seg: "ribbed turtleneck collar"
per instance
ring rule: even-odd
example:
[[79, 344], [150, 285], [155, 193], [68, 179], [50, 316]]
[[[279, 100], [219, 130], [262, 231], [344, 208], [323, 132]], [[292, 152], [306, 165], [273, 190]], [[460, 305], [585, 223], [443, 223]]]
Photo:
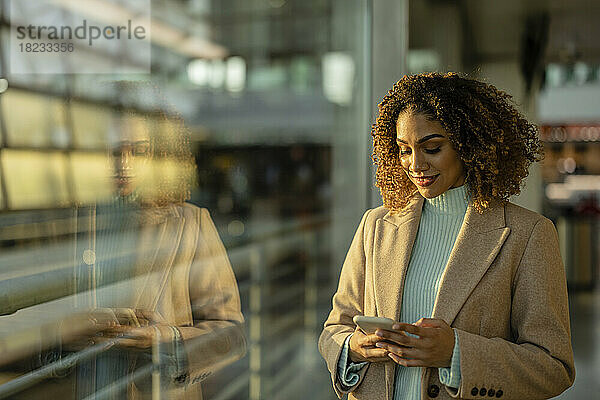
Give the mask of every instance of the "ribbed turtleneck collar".
[[468, 195], [465, 183], [462, 186], [450, 189], [438, 196], [430, 199], [425, 198], [424, 208], [428, 211], [440, 214], [465, 215], [468, 205]]
[[129, 195], [121, 196], [120, 195], [113, 197], [111, 204], [116, 207], [125, 206], [129, 206], [136, 205], [139, 199], [139, 195], [136, 191], [132, 191]]

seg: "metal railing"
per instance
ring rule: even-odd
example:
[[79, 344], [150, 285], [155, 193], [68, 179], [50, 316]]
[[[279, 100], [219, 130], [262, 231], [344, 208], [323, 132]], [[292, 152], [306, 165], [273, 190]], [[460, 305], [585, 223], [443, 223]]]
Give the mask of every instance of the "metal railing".
[[[323, 244], [329, 237], [329, 220], [325, 218], [314, 218], [308, 221], [288, 221], [257, 232], [248, 243], [229, 248], [228, 255], [238, 280], [243, 309], [246, 320], [247, 356], [234, 363], [245, 372], [229, 376], [231, 369], [222, 367], [209, 378], [206, 386], [219, 379], [226, 379], [228, 384], [212, 391], [212, 398], [223, 400], [242, 397], [254, 400], [277, 398], [283, 386], [295, 386], [295, 382], [303, 379], [302, 370], [317, 362], [314, 351], [320, 330], [317, 314], [319, 284], [317, 271], [323, 261], [327, 259], [328, 246]], [[22, 276], [0, 282], [1, 292], [7, 301], [2, 306], [2, 312], [13, 312], [22, 307], [36, 308], [32, 303], [56, 299], [56, 284], [68, 279], [60, 275], [66, 270], [71, 276], [73, 269], [64, 268], [33, 275]], [[0, 398], [5, 398], [37, 384], [60, 371], [67, 370], [80, 362], [105, 351], [113, 345], [106, 343], [90, 347], [34, 370], [0, 385]], [[151, 374], [160, 367], [149, 365], [135, 371], [136, 377]], [[134, 376], [125, 376], [113, 385], [127, 385]], [[20, 289], [29, 294], [27, 302], [18, 301]], [[61, 296], [72, 293], [72, 288], [67, 286], [66, 292], [59, 287]], [[96, 398], [102, 398], [105, 391], [98, 391]], [[39, 296], [39, 292], [50, 293], [47, 297]]]

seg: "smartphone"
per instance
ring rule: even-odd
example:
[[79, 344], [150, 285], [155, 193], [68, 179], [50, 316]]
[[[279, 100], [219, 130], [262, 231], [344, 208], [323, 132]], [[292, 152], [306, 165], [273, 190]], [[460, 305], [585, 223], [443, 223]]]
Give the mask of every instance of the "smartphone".
[[377, 328], [378, 329], [388, 330], [393, 331], [392, 327], [397, 322], [389, 318], [381, 317], [364, 316], [358, 315], [353, 318], [354, 323], [359, 326], [361, 330], [367, 334], [374, 334]]

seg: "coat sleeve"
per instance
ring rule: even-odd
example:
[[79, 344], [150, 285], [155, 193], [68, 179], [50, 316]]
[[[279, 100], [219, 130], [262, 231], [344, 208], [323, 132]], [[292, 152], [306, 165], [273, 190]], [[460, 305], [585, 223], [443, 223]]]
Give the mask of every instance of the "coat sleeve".
[[358, 371], [359, 379], [355, 385], [349, 388], [342, 386], [338, 371], [338, 363], [345, 340], [355, 329], [355, 325], [352, 319], [356, 315], [363, 315], [364, 309], [366, 254], [365, 247], [366, 227], [370, 209], [363, 216], [352, 242], [343, 264], [337, 290], [333, 297], [332, 304], [332, 309], [325, 323], [319, 339], [319, 351], [325, 360], [332, 379], [334, 389], [339, 399], [345, 394], [354, 390], [360, 385], [370, 364]]
[[445, 387], [451, 396], [469, 399], [481, 398], [482, 389], [495, 392], [496, 396], [505, 399], [547, 399], [557, 396], [573, 384], [575, 373], [571, 343], [569, 314], [565, 270], [559, 251], [558, 235], [553, 223], [543, 216], [533, 228], [513, 281], [511, 315], [511, 341], [496, 337], [488, 338], [458, 329], [460, 348], [461, 382], [458, 391]]
[[242, 357], [246, 351], [246, 342], [243, 325], [244, 319], [241, 310], [240, 300], [237, 282], [226, 252], [207, 209], [195, 209], [200, 232], [189, 276], [189, 290], [193, 321], [193, 326], [178, 327], [183, 341], [189, 372], [182, 380], [191, 383], [199, 382], [215, 371]]

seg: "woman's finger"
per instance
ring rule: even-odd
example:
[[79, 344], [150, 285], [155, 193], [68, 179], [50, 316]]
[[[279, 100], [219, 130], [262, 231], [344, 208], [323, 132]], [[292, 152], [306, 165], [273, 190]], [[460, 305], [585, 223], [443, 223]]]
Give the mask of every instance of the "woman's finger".
[[405, 346], [412, 347], [418, 347], [419, 343], [419, 339], [407, 335], [403, 332], [397, 332], [385, 330], [378, 329], [376, 332], [376, 336], [379, 337], [379, 342], [383, 339]]
[[126, 326], [113, 326], [115, 327], [110, 327], [99, 333], [103, 335], [103, 336], [107, 336], [114, 337], [128, 335], [133, 335], [134, 333], [132, 329], [130, 327]]
[[147, 320], [151, 323], [159, 323], [164, 322], [164, 318], [157, 312], [156, 311], [148, 310], [136, 309], [135, 311], [138, 318], [142, 318]]
[[387, 357], [388, 351], [384, 349], [380, 348], [372, 347], [374, 348], [369, 348], [363, 349], [365, 358], [370, 359], [368, 360], [377, 359], [384, 359]]
[[105, 343], [109, 342], [112, 343], [116, 343], [117, 338], [111, 337], [101, 336], [103, 337], [95, 337], [88, 339], [88, 343], [89, 345], [93, 345]]
[[115, 314], [110, 309], [110, 312], [105, 310], [96, 309], [89, 312], [89, 316], [96, 324], [101, 326], [116, 325], [118, 324]]
[[371, 346], [375, 346], [375, 344], [379, 341], [381, 341], [381, 337], [378, 336], [374, 334], [369, 334], [371, 335], [365, 335], [361, 337], [358, 338], [358, 344], [362, 347]]
[[418, 358], [418, 355], [421, 354], [419, 350], [414, 348], [395, 345], [389, 343], [383, 342], [378, 342], [376, 346], [389, 352], [397, 355], [403, 358]]
[[392, 360], [400, 365], [407, 367], [424, 367], [426, 366], [424, 362], [420, 360], [416, 359], [408, 359], [402, 358], [392, 353], [388, 353], [388, 357], [392, 359]]
[[443, 320], [439, 319], [426, 318], [422, 318], [413, 324], [416, 325], [414, 326], [433, 328], [442, 328], [447, 327], [449, 328], [448, 324]]
[[148, 347], [138, 339], [128, 339], [120, 338], [116, 343], [117, 345], [121, 347], [138, 348], [143, 348]]
[[412, 324], [404, 323], [396, 323], [392, 328], [396, 331], [403, 331], [421, 337], [428, 337], [431, 333], [427, 330], [432, 328], [423, 328], [416, 326]]

